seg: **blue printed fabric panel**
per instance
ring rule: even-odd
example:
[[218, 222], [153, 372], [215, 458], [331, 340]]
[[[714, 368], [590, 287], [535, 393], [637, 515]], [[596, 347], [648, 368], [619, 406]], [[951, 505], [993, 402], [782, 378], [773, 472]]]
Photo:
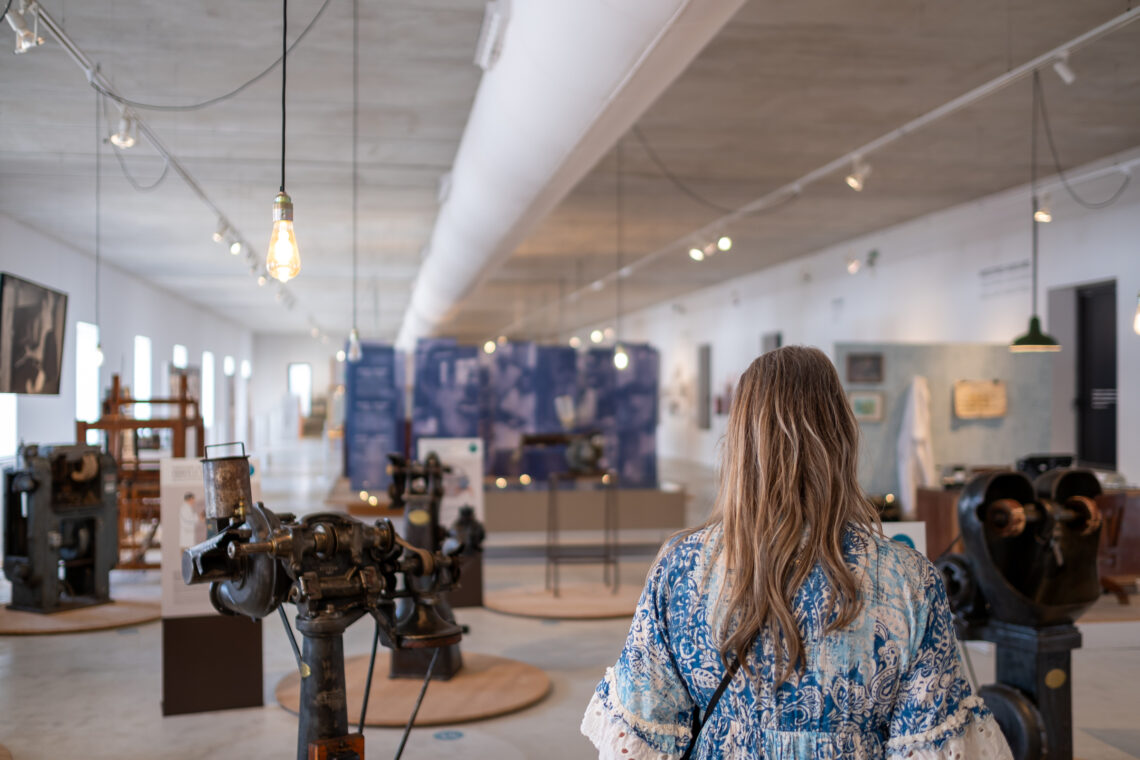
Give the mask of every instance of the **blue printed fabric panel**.
[[630, 364], [627, 370], [616, 372], [615, 413], [618, 444], [618, 457], [619, 485], [630, 488], [655, 488], [657, 484], [656, 435], [658, 406], [659, 353], [649, 345], [631, 345], [626, 347], [630, 358]]
[[[606, 348], [592, 348], [579, 355], [579, 386], [577, 410], [577, 431], [582, 432], [599, 432], [604, 438], [603, 466], [614, 469], [619, 465], [616, 408], [616, 389], [617, 371], [613, 363], [613, 350]], [[619, 481], [619, 486], [625, 485]]]
[[420, 437], [477, 437], [480, 433], [481, 406], [478, 349], [473, 346], [460, 346], [452, 339], [421, 339], [417, 344], [415, 354], [414, 406], [412, 420], [413, 448]]
[[362, 359], [355, 363], [347, 363], [345, 370], [346, 400], [345, 431], [345, 469], [353, 489], [379, 491], [387, 488], [388, 478], [386, 471], [388, 453], [403, 451], [403, 422], [404, 418], [402, 376], [397, 371], [397, 355], [393, 347], [372, 343], [362, 343]]

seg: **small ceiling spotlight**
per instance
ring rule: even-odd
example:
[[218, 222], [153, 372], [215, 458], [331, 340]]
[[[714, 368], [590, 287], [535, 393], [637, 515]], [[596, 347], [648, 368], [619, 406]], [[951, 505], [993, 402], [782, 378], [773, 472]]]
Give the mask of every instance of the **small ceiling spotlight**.
[[852, 257], [847, 259], [846, 268], [848, 274], [853, 275], [857, 274], [861, 267], [861, 262], [856, 258]]
[[725, 235], [718, 238], [716, 246], [719, 251], [726, 252], [732, 248], [733, 242], [730, 236]]
[[229, 250], [232, 255], [237, 256], [242, 252], [243, 248], [242, 243], [236, 240], [231, 243]]
[[1076, 79], [1076, 75], [1072, 68], [1068, 65], [1069, 52], [1065, 51], [1053, 62], [1053, 68], [1055, 72], [1066, 85], [1072, 85]]
[[118, 148], [123, 149], [127, 149], [133, 147], [137, 141], [137, 127], [136, 123], [130, 114], [125, 109], [121, 116], [118, 128], [109, 138], [111, 143]]
[[568, 343], [571, 348], [576, 349], [580, 348], [582, 344], [581, 338], [575, 334], [569, 339]]
[[615, 332], [614, 328], [610, 327], [606, 327], [603, 332], [604, 338], [607, 340], [612, 340], [615, 336]]
[[506, 477], [498, 477], [495, 481], [496, 487], [500, 489], [505, 489], [508, 484]]
[[593, 329], [590, 334], [590, 341], [595, 344], [599, 344], [603, 341], [604, 337], [603, 331], [598, 329]]
[[28, 28], [24, 15], [28, 10], [18, 12], [13, 8], [9, 8], [6, 17], [16, 35], [15, 54], [21, 54], [44, 43], [44, 39], [38, 35], [38, 14], [36, 14], [33, 23], [33, 29]]
[[528, 486], [532, 483], [532, 479], [530, 475], [526, 473], [524, 473], [519, 476], [519, 483], [524, 486]]
[[852, 171], [846, 176], [845, 181], [850, 188], [857, 192], [861, 192], [864, 188], [866, 180], [871, 172], [871, 167], [860, 157], [856, 157], [852, 163]]
[[499, 335], [496, 340], [497, 345], [501, 346], [507, 344], [508, 340], [507, 336], [503, 335]]
[[257, 282], [259, 287], [264, 287], [267, 283], [267, 276], [263, 273], [258, 275]]
[[217, 227], [212, 237], [214, 241], [219, 243], [223, 241], [230, 229], [229, 225], [223, 218], [219, 218]]
[[487, 340], [483, 345], [483, 349], [484, 353], [489, 355], [494, 353], [497, 347], [496, 342], [492, 340]]
[[694, 247], [690, 248], [688, 253], [690, 258], [695, 261], [699, 262], [704, 260], [705, 256], [704, 251], [699, 248]]
[[1048, 195], [1044, 195], [1036, 206], [1033, 216], [1034, 221], [1040, 223], [1050, 223], [1052, 219], [1050, 199]]
[[346, 354], [343, 349], [339, 349], [336, 353], [335, 356], [338, 363], [343, 363], [346, 358]]

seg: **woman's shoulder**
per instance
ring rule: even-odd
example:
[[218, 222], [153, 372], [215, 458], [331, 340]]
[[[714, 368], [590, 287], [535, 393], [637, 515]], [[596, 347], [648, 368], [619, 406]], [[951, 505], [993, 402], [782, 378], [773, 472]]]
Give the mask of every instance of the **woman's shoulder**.
[[873, 566], [880, 581], [887, 581], [883, 585], [885, 590], [893, 590], [905, 596], [923, 596], [933, 583], [941, 582], [940, 574], [927, 557], [904, 543], [894, 540], [875, 530], [868, 528], [852, 528], [848, 535], [848, 547], [852, 555], [860, 560], [860, 565]]

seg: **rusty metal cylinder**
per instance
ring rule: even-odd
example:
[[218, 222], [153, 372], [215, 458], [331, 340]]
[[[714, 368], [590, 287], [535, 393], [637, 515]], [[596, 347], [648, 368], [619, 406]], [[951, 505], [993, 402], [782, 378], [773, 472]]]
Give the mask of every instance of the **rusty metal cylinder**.
[[218, 444], [218, 446], [241, 445], [242, 455], [202, 459], [205, 500], [205, 512], [208, 520], [228, 521], [253, 504], [251, 485], [249, 458], [245, 453], [243, 444]]

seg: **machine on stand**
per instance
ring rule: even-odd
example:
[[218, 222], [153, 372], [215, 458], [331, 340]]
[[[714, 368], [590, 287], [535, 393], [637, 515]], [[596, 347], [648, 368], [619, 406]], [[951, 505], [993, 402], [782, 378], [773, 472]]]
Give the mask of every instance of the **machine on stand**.
[[966, 554], [950, 554], [936, 563], [942, 572], [960, 638], [989, 641], [996, 645], [996, 683], [980, 687], [979, 693], [999, 724], [1017, 760], [1072, 757], [1071, 651], [1081, 646], [1082, 637], [1074, 623], [1101, 595], [1096, 564], [1101, 520], [1095, 501], [1101, 487], [1092, 472], [1076, 469], [1045, 472], [1033, 481], [1019, 471], [979, 474], [964, 487], [957, 510]]
[[203, 459], [209, 539], [183, 552], [182, 572], [185, 583], [211, 583], [210, 598], [218, 612], [261, 618], [278, 611], [289, 630], [282, 603], [297, 605], [296, 625], [304, 640], [301, 652], [289, 632], [301, 675], [297, 760], [364, 760], [363, 734], [349, 734], [346, 700], [343, 635], [347, 627], [367, 614], [375, 620], [378, 640], [394, 650], [442, 648], [458, 643], [462, 629], [439, 614], [439, 595], [456, 584], [458, 543], [446, 541], [440, 552], [425, 551], [402, 538], [386, 518], [369, 525], [340, 513], [317, 513], [299, 519], [289, 514], [277, 514], [251, 499], [248, 456]]
[[118, 516], [116, 463], [96, 447], [74, 445], [49, 447], [31, 445], [22, 447], [18, 457], [22, 466], [4, 472], [4, 572], [12, 585], [11, 609], [48, 613], [110, 602], [109, 575], [118, 558]]

